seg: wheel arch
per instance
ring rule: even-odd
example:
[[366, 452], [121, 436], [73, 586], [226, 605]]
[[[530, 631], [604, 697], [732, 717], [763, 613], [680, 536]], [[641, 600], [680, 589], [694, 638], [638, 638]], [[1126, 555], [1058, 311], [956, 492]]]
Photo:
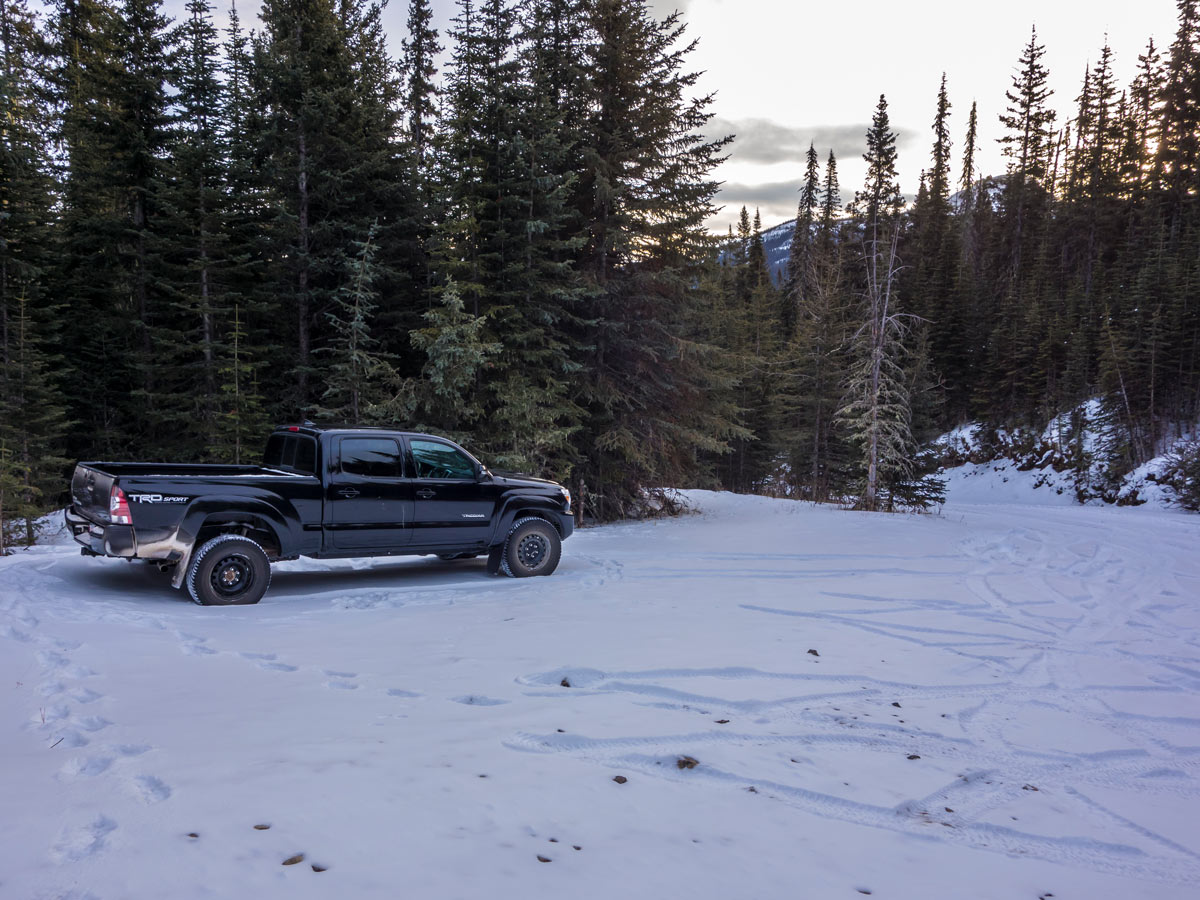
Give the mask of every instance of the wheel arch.
[[197, 548], [212, 537], [224, 533], [235, 533], [250, 537], [262, 546], [270, 561], [294, 555], [297, 544], [296, 527], [282, 511], [264, 500], [256, 498], [216, 496], [204, 498], [190, 505], [176, 532], [176, 544], [182, 549], [182, 557], [178, 562], [172, 584], [176, 589], [181, 587]]
[[543, 519], [554, 527], [560, 538], [564, 537], [559, 516], [560, 510], [545, 498], [515, 497], [509, 499], [503, 508], [488, 546], [498, 546], [504, 543], [513, 525], [518, 519], [532, 517]]

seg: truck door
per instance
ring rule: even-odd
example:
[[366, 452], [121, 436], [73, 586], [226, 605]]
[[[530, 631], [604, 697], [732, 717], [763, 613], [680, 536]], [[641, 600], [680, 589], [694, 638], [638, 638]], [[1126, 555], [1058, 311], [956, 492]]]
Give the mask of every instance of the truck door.
[[325, 525], [328, 547], [341, 552], [361, 551], [375, 553], [391, 550], [402, 551], [411, 541], [413, 517], [413, 483], [405, 474], [401, 443], [394, 437], [361, 435], [336, 437], [333, 442], [333, 458], [327, 483]]
[[464, 451], [449, 442], [428, 438], [408, 437], [408, 443], [414, 468], [414, 546], [453, 547], [465, 549], [484, 546], [491, 532], [497, 489], [491, 483], [479, 481], [477, 464]]

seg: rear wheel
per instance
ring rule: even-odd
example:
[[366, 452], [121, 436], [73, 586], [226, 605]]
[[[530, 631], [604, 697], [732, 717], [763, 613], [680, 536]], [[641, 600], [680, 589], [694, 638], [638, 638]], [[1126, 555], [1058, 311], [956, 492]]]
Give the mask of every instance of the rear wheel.
[[212, 538], [199, 548], [189, 569], [186, 581], [188, 593], [195, 602], [202, 605], [245, 605], [257, 603], [266, 592], [271, 578], [270, 562], [263, 548], [250, 538], [234, 534], [223, 534]]
[[555, 527], [543, 519], [531, 517], [517, 521], [510, 532], [502, 555], [501, 570], [513, 577], [526, 577], [538, 575], [550, 575], [557, 567], [561, 554], [561, 540]]

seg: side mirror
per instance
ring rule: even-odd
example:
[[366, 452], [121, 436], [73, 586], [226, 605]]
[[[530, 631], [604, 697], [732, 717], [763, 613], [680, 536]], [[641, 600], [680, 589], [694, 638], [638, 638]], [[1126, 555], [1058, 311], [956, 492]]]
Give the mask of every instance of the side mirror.
[[482, 464], [478, 466], [476, 474], [476, 480], [480, 482], [488, 482], [492, 481], [493, 477], [489, 470]]

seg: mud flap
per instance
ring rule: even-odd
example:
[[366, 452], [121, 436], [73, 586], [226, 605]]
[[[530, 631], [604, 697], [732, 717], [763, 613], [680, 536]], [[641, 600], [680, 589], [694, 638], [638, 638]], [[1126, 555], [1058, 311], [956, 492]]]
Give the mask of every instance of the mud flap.
[[487, 563], [487, 575], [495, 575], [499, 573], [504, 550], [504, 545], [494, 547], [489, 551]]
[[177, 590], [181, 589], [188, 570], [192, 562], [194, 545], [189, 547], [175, 566], [171, 581], [171, 586]]

